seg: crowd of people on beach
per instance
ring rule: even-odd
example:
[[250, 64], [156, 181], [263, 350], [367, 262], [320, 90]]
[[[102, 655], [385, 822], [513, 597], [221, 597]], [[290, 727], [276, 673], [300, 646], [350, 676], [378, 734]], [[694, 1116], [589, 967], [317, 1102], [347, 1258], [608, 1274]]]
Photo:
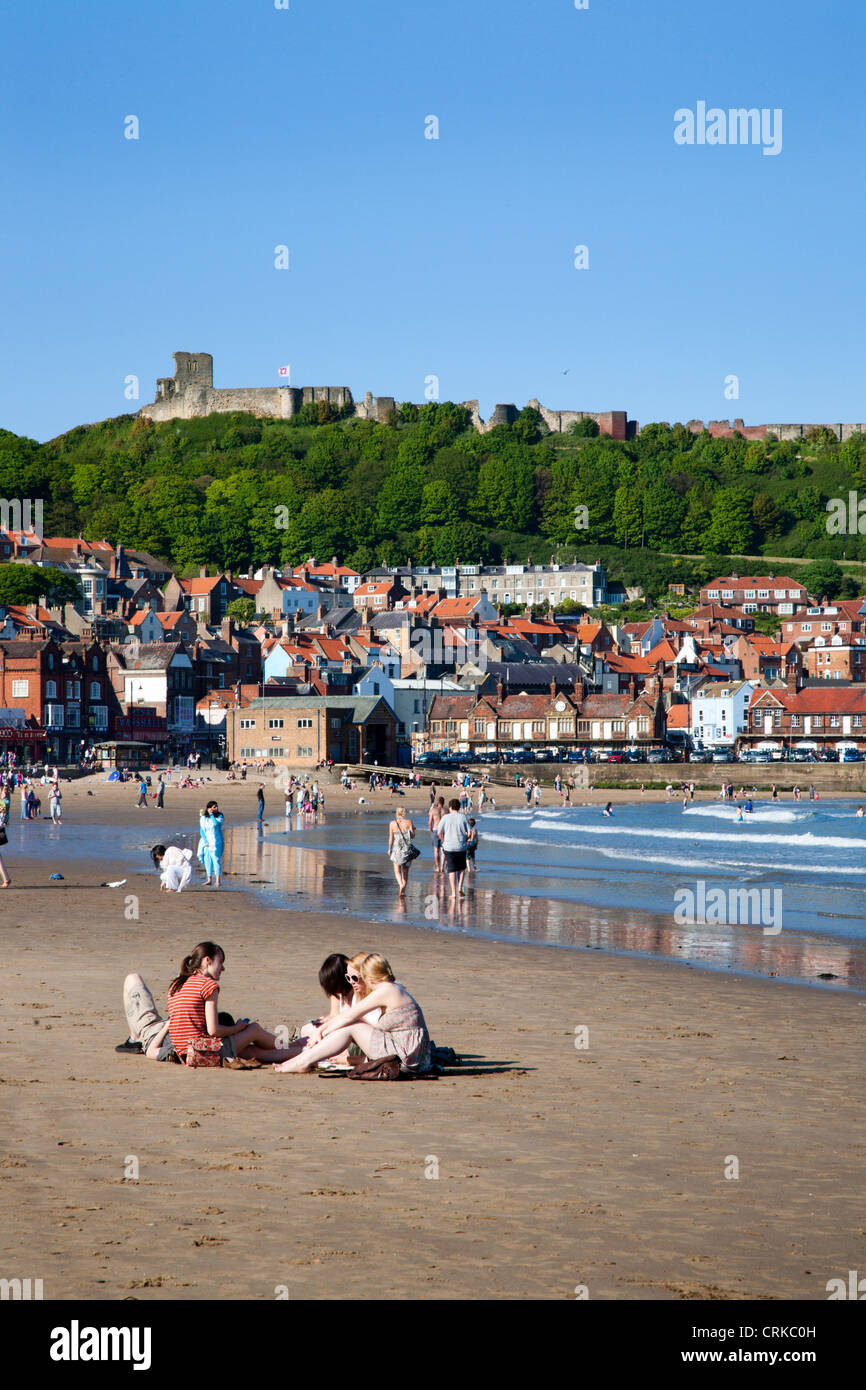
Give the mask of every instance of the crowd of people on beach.
[[123, 985], [123, 1002], [129, 1037], [115, 1051], [142, 1054], [150, 1060], [179, 1062], [192, 1067], [223, 1065], [233, 1069], [249, 1069], [273, 1062], [276, 1073], [306, 1073], [327, 1062], [334, 1068], [348, 1068], [352, 1063], [397, 1058], [402, 1072], [429, 1073], [432, 1061], [430, 1037], [421, 1008], [405, 987], [397, 982], [387, 959], [379, 953], [362, 951], [350, 957], [338, 952], [327, 956], [319, 971], [319, 983], [328, 1003], [327, 1012], [294, 1027], [270, 1031], [257, 1022], [218, 1011], [218, 997], [226, 958], [224, 950], [211, 940], [198, 943], [184, 959], [168, 990], [167, 1019], [159, 1014], [151, 992], [139, 973], [127, 975]]

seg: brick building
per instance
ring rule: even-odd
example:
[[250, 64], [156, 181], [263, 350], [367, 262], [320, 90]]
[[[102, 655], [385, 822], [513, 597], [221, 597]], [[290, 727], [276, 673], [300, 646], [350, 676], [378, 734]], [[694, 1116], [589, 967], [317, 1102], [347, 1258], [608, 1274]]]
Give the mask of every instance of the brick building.
[[227, 731], [228, 758], [234, 762], [269, 759], [278, 764], [313, 767], [329, 759], [336, 763], [362, 763], [370, 765], [394, 766], [397, 758], [396, 717], [382, 697], [297, 695], [259, 698], [251, 701], [230, 722]]
[[700, 601], [702, 605], [716, 603], [741, 609], [744, 614], [759, 611], [771, 612], [781, 616], [794, 614], [796, 609], [807, 604], [808, 596], [805, 587], [787, 576], [733, 576], [718, 576], [700, 589]]

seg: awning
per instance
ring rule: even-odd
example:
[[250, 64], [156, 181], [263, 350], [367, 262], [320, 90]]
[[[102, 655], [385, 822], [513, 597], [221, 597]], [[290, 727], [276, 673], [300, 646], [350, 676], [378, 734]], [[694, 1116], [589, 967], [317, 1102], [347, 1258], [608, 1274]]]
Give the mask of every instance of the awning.
[[782, 748], [782, 744], [775, 741], [765, 740], [754, 745], [756, 751], [778, 751]]

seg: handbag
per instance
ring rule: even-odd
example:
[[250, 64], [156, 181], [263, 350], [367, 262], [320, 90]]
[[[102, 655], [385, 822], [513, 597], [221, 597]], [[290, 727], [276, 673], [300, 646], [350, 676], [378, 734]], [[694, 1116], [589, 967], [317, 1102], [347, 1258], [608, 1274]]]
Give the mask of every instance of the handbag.
[[0, 845], [4, 845], [8, 843], [8, 837], [4, 826], [0, 825]]
[[396, 1054], [382, 1058], [356, 1062], [349, 1074], [349, 1079], [368, 1080], [386, 1080], [390, 1081], [399, 1079], [401, 1066], [400, 1059]]
[[403, 842], [405, 852], [404, 863], [410, 863], [420, 857], [420, 852], [407, 837], [404, 831], [401, 828], [399, 832]]
[[222, 1038], [207, 1036], [193, 1039], [189, 1042], [186, 1055], [186, 1065], [193, 1068], [208, 1067], [220, 1067], [222, 1063]]

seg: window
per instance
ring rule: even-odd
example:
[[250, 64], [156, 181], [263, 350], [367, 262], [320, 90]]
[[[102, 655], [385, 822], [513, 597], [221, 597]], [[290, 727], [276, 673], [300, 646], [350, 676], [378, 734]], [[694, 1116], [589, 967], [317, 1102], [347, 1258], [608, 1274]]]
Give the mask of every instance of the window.
[[301, 758], [311, 758], [313, 755], [313, 750], [312, 746], [299, 746], [297, 752], [297, 756]]
[[619, 733], [620, 734], [625, 732], [625, 725], [623, 720], [614, 720], [612, 724], [612, 732], [615, 734]]
[[577, 725], [577, 735], [584, 734], [588, 735], [590, 732], [590, 720], [580, 720], [579, 718]]
[[853, 726], [858, 728], [862, 726], [862, 715], [853, 715]]
[[284, 726], [284, 722], [282, 718], [270, 718], [268, 721], [268, 729], [282, 729]]
[[89, 711], [88, 720], [89, 728], [96, 730], [104, 730], [108, 728], [108, 711], [105, 705], [92, 706]]
[[337, 718], [331, 718], [330, 724], [332, 730], [339, 730], [341, 726], [341, 722], [338, 716]]
[[756, 598], [756, 593], [755, 589], [745, 589], [744, 592], [744, 597], [747, 599], [752, 599]]
[[476, 718], [474, 721], [474, 732], [478, 735], [483, 735], [485, 731], [485, 720], [482, 718]]
[[99, 701], [101, 698], [101, 686], [99, 681], [91, 681], [89, 697], [91, 701]]
[[29, 692], [29, 679], [13, 679], [12, 684], [12, 698], [18, 698], [27, 696]]
[[812, 629], [812, 623], [801, 623], [801, 634], [811, 633]]
[[801, 720], [799, 715], [795, 714], [791, 716], [791, 729], [799, 729]]
[[80, 710], [78, 706], [70, 706], [67, 710], [67, 726], [71, 728], [80, 728]]
[[240, 730], [255, 728], [255, 718], [240, 718]]
[[297, 727], [300, 729], [312, 728], [313, 722], [311, 718], [299, 718], [297, 721]]
[[534, 737], [541, 737], [545, 735], [546, 731], [546, 725], [544, 720], [534, 720], [532, 723], [532, 733]]
[[758, 591], [758, 599], [770, 599], [769, 590], [764, 589]]
[[510, 738], [512, 735], [512, 725], [510, 721], [501, 721], [499, 727], [500, 736]]
[[832, 728], [838, 728], [840, 723], [839, 715], [830, 715], [829, 720], [829, 726]]
[[64, 719], [64, 709], [62, 705], [50, 704], [45, 707], [43, 722], [47, 728], [62, 728]]
[[92, 661], [92, 668], [95, 672], [99, 670], [99, 658], [98, 654], [94, 654]]
[[57, 699], [57, 684], [54, 680], [46, 682], [46, 699], [50, 701]]

